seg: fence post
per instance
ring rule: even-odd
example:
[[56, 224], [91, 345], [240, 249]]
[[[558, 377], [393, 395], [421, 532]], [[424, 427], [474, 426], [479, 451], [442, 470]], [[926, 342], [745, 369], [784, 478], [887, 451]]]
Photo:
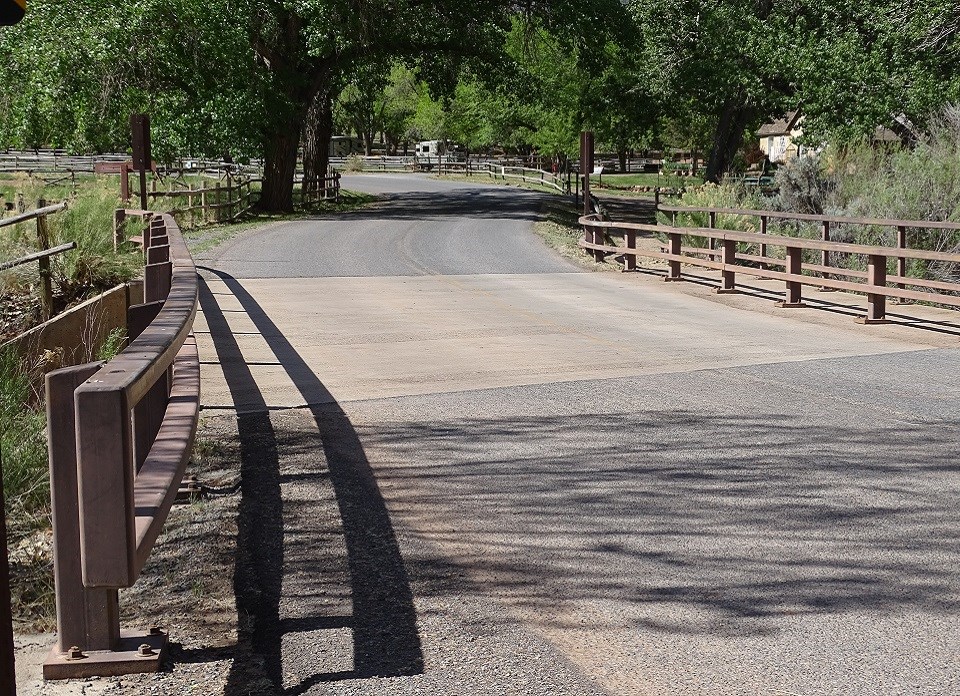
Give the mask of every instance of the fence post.
[[201, 180], [201, 219], [203, 224], [209, 223], [209, 210], [207, 204], [207, 188]]
[[[44, 257], [39, 260], [40, 289], [41, 303], [41, 317], [44, 321], [50, 319], [52, 315], [52, 283], [49, 257]], [[37, 241], [41, 250], [47, 250], [50, 246], [46, 216], [41, 214], [36, 220]], [[43, 199], [39, 199], [37, 203], [38, 208], [44, 207], [47, 202]]]
[[[826, 242], [830, 242], [830, 223], [827, 219], [822, 222], [822, 241]], [[824, 249], [821, 254], [821, 259], [823, 267], [830, 267], [830, 253], [828, 250]], [[828, 292], [833, 291], [833, 288], [821, 287], [820, 290]], [[822, 272], [824, 278], [829, 278], [830, 274], [829, 275], [826, 271]]]
[[[906, 227], [901, 225], [897, 227], [897, 248], [901, 250], [906, 249]], [[902, 278], [906, 276], [906, 259], [902, 256], [897, 256], [897, 275]], [[900, 289], [905, 289], [905, 284], [901, 282], [896, 285]], [[897, 301], [901, 303], [906, 300], [901, 299]]]
[[[681, 247], [682, 237], [680, 232], [676, 231], [672, 231], [668, 233], [668, 253], [674, 256], [681, 256]], [[682, 280], [681, 269], [681, 262], [677, 259], [670, 259], [668, 262], [668, 273], [663, 280], [668, 281], [677, 281]]]
[[734, 268], [736, 264], [736, 242], [732, 240], [722, 239], [722, 258], [723, 268], [721, 272], [721, 286], [717, 291], [718, 294], [728, 294], [737, 292], [735, 286], [735, 272]]
[[219, 223], [221, 220], [221, 208], [220, 206], [222, 202], [221, 195], [221, 184], [219, 180], [215, 183], [215, 202], [213, 206], [213, 218], [214, 222]]
[[[803, 306], [802, 299], [802, 284], [798, 281], [786, 280], [786, 296], [784, 301], [779, 303], [779, 306], [790, 308]], [[802, 274], [802, 249], [798, 247], [786, 247], [786, 273], [790, 275], [794, 275], [798, 276]]]
[[[760, 235], [767, 235], [768, 225], [768, 217], [765, 215], [760, 215]], [[760, 257], [767, 257], [767, 245], [764, 243], [760, 243]], [[769, 265], [761, 261], [761, 268], [766, 269]]]
[[[624, 254], [624, 263], [623, 270], [624, 272], [636, 270], [636, 266], [637, 258], [635, 254], [628, 252]], [[626, 230], [624, 236], [625, 246], [629, 249], [636, 249], [636, 232], [633, 230]]]
[[[57, 642], [52, 653], [63, 654], [75, 647], [81, 650], [92, 650], [103, 634], [112, 634], [111, 626], [115, 621], [119, 625], [118, 592], [110, 589], [88, 589], [83, 586], [80, 556], [80, 532], [74, 392], [78, 386], [100, 369], [102, 363], [97, 362], [53, 371], [46, 376], [46, 400], [50, 478], [54, 539], [54, 564], [57, 617]], [[50, 665], [44, 664], [44, 677], [54, 677]]]
[[[886, 287], [886, 257], [881, 255], [868, 255], [867, 285], [878, 289]], [[860, 322], [865, 324], [882, 323], [885, 319], [885, 311], [886, 295], [881, 293], [867, 293], [868, 303], [867, 314]]]

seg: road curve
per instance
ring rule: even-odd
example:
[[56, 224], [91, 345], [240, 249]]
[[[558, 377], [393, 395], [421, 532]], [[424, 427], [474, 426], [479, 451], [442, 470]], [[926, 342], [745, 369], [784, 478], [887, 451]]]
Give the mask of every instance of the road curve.
[[346, 215], [275, 224], [236, 239], [204, 260], [203, 317], [197, 320], [207, 417], [237, 413], [247, 453], [244, 476], [264, 484], [261, 505], [248, 504], [239, 544], [269, 548], [238, 601], [253, 618], [247, 640], [269, 678], [290, 693], [333, 694], [851, 694], [960, 694], [960, 524], [956, 517], [960, 354], [942, 339], [900, 327], [863, 327], [809, 310], [752, 311], [756, 303], [724, 304], [631, 274], [584, 273], [553, 254], [531, 230], [543, 195], [415, 176], [344, 176], [344, 187], [384, 194], [379, 204]]

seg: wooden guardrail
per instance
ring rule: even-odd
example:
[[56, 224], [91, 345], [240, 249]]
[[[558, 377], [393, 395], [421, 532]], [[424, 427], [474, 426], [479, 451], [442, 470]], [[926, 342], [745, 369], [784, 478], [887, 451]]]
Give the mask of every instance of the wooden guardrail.
[[157, 671], [167, 637], [157, 628], [138, 633], [120, 630], [118, 589], [133, 586], [167, 517], [191, 453], [199, 412], [199, 360], [191, 329], [197, 308], [198, 284], [194, 263], [172, 215], [153, 215], [144, 233], [144, 303], [128, 309], [129, 345], [108, 363], [96, 362], [57, 370], [46, 375], [47, 427], [52, 498], [57, 609], [57, 642], [43, 666], [44, 678], [53, 679]]
[[[678, 213], [706, 213], [709, 217], [709, 227], [685, 227], [600, 221], [595, 214], [579, 218], [585, 234], [579, 245], [599, 258], [609, 254], [622, 254], [625, 270], [635, 270], [638, 256], [668, 261], [667, 280], [682, 280], [681, 264], [721, 271], [721, 285], [717, 292], [735, 292], [737, 274], [783, 281], [786, 287], [785, 307], [802, 306], [802, 285], [866, 294], [869, 301], [864, 323], [882, 322], [885, 318], [887, 297], [960, 307], [960, 283], [908, 277], [905, 271], [907, 259], [960, 265], [960, 253], [907, 248], [906, 231], [911, 228], [960, 231], [958, 223], [857, 218], [721, 208], [662, 206], [658, 209], [675, 217]], [[841, 224], [896, 228], [898, 244], [894, 247], [830, 241], [830, 232]], [[769, 219], [795, 220], [818, 223], [821, 227], [821, 239], [767, 234]], [[756, 216], [760, 222], [760, 233], [716, 229], [718, 214]], [[637, 235], [642, 233], [664, 235], [667, 241], [659, 249], [637, 249]], [[865, 270], [840, 267], [832, 263], [832, 254], [858, 257], [864, 261]], [[803, 251], [819, 252], [819, 263], [804, 262]], [[684, 237], [704, 240], [704, 247], [682, 245]], [[767, 252], [771, 248], [783, 248], [783, 257], [772, 256]], [[895, 274], [888, 274], [888, 267], [896, 267]]]

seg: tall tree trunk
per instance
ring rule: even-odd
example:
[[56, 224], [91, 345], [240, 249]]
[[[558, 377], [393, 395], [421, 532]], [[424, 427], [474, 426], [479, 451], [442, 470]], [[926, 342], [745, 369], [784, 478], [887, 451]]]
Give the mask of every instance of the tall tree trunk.
[[304, 152], [304, 178], [302, 189], [305, 201], [311, 194], [315, 194], [323, 187], [319, 179], [326, 176], [329, 163], [329, 152], [333, 129], [332, 97], [329, 91], [319, 93], [315, 96], [307, 115], [304, 130], [303, 142]]
[[302, 130], [302, 117], [290, 117], [286, 127], [278, 127], [269, 135], [265, 144], [265, 159], [263, 187], [258, 205], [260, 209], [273, 212], [293, 212], [293, 191], [299, 141]]
[[747, 124], [752, 116], [752, 107], [744, 103], [742, 97], [738, 96], [727, 101], [718, 121], [705, 177], [707, 181], [719, 183], [723, 175], [730, 170], [736, 153], [742, 142]]
[[627, 150], [626, 144], [618, 148], [617, 152], [619, 164], [619, 171], [622, 173], [626, 172]]

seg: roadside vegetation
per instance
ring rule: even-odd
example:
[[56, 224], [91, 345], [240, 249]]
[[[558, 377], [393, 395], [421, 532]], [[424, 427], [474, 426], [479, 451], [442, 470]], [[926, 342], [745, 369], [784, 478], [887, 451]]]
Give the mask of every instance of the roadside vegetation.
[[[879, 147], [866, 142], [830, 147], [818, 154], [793, 159], [776, 172], [777, 193], [766, 197], [756, 188], [733, 179], [720, 185], [709, 184], [690, 190], [683, 196], [682, 205], [694, 207], [719, 207], [757, 209], [866, 218], [960, 222], [960, 109], [949, 107], [930, 119], [931, 129], [913, 148]], [[895, 246], [896, 228], [845, 224], [836, 226], [831, 232], [834, 241]], [[910, 248], [955, 252], [960, 251], [960, 235], [956, 232], [907, 228], [907, 243]], [[960, 280], [960, 271], [955, 264], [933, 263], [912, 260], [907, 263], [908, 276], [954, 282]], [[767, 230], [772, 234], [820, 239], [820, 225], [816, 223], [771, 220]], [[751, 232], [759, 232], [757, 218], [722, 214], [717, 216], [716, 227]], [[705, 213], [685, 213], [677, 216], [677, 225], [706, 227], [709, 222]], [[855, 270], [864, 270], [864, 261], [861, 257], [836, 254], [836, 263]], [[685, 245], [704, 245], [702, 238], [691, 237], [684, 240]], [[660, 221], [668, 223], [671, 216], [660, 213]]]

